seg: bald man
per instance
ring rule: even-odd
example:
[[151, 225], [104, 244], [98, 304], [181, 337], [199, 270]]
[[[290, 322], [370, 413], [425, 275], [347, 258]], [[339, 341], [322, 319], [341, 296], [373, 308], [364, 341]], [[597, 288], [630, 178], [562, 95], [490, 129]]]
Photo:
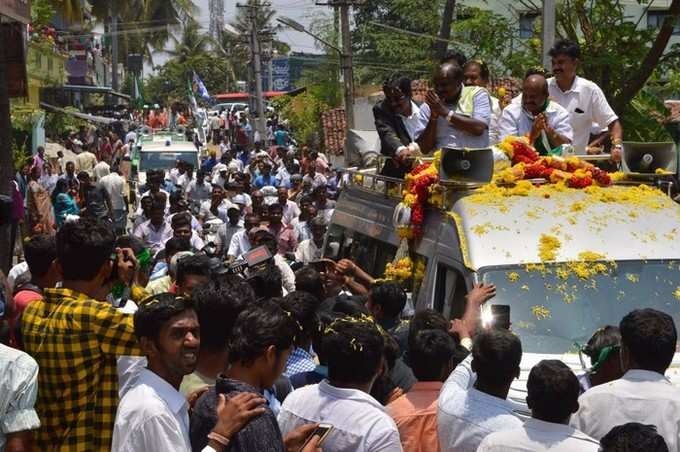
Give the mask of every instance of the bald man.
[[521, 102], [513, 102], [504, 109], [499, 122], [500, 139], [504, 140], [508, 136], [528, 136], [530, 141], [534, 145], [541, 155], [547, 155], [549, 151], [563, 144], [571, 143], [573, 139], [573, 133], [568, 112], [557, 103], [549, 100], [547, 80], [543, 74], [537, 73], [530, 73], [524, 78]]
[[432, 113], [428, 117], [428, 125], [421, 138], [421, 148], [425, 152], [443, 147], [462, 148], [484, 148], [489, 146], [489, 126], [491, 115], [491, 102], [489, 93], [486, 89], [476, 86], [464, 86], [464, 71], [456, 62], [443, 63], [435, 74], [434, 79], [435, 90], [427, 92], [426, 101]]

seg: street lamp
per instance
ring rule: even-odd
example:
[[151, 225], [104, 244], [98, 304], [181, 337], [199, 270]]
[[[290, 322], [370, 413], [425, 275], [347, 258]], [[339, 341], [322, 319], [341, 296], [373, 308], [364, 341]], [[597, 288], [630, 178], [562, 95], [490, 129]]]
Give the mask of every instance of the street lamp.
[[338, 52], [342, 63], [342, 69], [344, 81], [344, 98], [347, 129], [354, 128], [354, 114], [353, 107], [354, 103], [353, 94], [353, 70], [351, 60], [351, 55], [340, 48], [317, 35], [311, 32], [298, 22], [288, 17], [278, 17], [276, 20], [282, 24], [289, 27], [294, 30], [309, 35], [329, 48]]

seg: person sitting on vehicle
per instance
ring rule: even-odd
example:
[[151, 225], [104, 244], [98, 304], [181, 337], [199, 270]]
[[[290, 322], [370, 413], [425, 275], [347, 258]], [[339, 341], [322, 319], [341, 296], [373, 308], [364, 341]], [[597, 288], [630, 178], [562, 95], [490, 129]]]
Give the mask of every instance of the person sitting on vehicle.
[[524, 80], [521, 102], [514, 101], [504, 109], [499, 123], [500, 141], [510, 136], [528, 136], [530, 142], [541, 155], [547, 155], [550, 150], [564, 144], [572, 143], [573, 131], [567, 111], [557, 103], [549, 99], [548, 84], [544, 74], [539, 71], [529, 71]]
[[412, 359], [410, 363], [414, 374], [418, 381], [411, 388], [408, 393], [391, 402], [386, 408], [388, 413], [395, 421], [399, 429], [401, 440], [404, 450], [416, 452], [439, 451], [439, 444], [437, 432], [437, 400], [443, 383], [452, 370], [452, 363], [456, 350], [456, 345], [453, 339], [447, 332], [434, 329], [420, 331], [415, 337], [410, 351]]
[[679, 447], [680, 427], [676, 421], [676, 414], [680, 412], [680, 391], [664, 375], [673, 360], [677, 345], [677, 333], [674, 319], [669, 315], [653, 309], [639, 309], [631, 312], [622, 319], [619, 326], [622, 339], [621, 360], [625, 374], [619, 379], [604, 385], [597, 386], [585, 392], [579, 399], [580, 409], [572, 418], [571, 425], [596, 439], [601, 439], [615, 426], [631, 422], [655, 425], [671, 451], [677, 451]]
[[644, 425], [639, 423], [631, 422], [614, 428], [601, 439], [600, 444], [600, 452], [631, 452], [635, 451], [656, 452], [669, 452], [668, 446], [662, 436], [658, 434], [656, 427], [652, 425]]
[[612, 326], [606, 326], [596, 331], [582, 350], [582, 353], [589, 357], [591, 362], [591, 367], [586, 372], [579, 376], [579, 382], [581, 387], [581, 391], [584, 392], [593, 387], [621, 378], [623, 375], [620, 358], [621, 339], [621, 335], [618, 327]]
[[477, 452], [500, 452], [508, 449], [541, 452], [599, 452], [598, 441], [568, 425], [571, 415], [579, 409], [578, 398], [580, 390], [578, 380], [569, 367], [559, 360], [543, 360], [531, 369], [527, 383], [527, 404], [533, 415], [521, 427], [492, 433], [485, 438], [478, 447]]

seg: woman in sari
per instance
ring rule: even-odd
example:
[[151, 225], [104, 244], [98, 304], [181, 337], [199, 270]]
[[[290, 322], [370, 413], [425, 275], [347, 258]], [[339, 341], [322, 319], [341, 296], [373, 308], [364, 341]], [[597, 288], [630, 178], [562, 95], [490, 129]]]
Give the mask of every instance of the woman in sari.
[[48, 191], [38, 182], [41, 172], [39, 167], [33, 167], [30, 172], [30, 181], [28, 185], [28, 201], [27, 201], [29, 225], [29, 235], [40, 234], [55, 234], [54, 223], [54, 218], [51, 200]]
[[61, 227], [63, 224], [67, 215], [79, 215], [80, 211], [76, 200], [73, 195], [73, 187], [69, 187], [68, 182], [64, 179], [60, 179], [57, 183], [56, 187], [52, 195], [52, 201], [54, 208], [57, 227]]

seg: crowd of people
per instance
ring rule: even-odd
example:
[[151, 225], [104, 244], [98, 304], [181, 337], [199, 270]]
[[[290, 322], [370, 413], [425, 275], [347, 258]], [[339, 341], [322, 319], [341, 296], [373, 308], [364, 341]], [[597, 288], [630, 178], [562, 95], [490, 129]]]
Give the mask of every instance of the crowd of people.
[[[588, 372], [578, 376], [560, 360], [542, 360], [531, 368], [526, 381], [526, 408], [508, 397], [514, 382], [522, 374], [522, 342], [512, 331], [495, 327], [480, 328], [480, 307], [495, 296], [494, 286], [477, 285], [468, 295], [463, 317], [450, 321], [434, 310], [418, 311], [409, 322], [401, 318], [408, 296], [397, 282], [373, 282], [364, 296], [332, 283], [332, 277], [307, 265], [294, 272], [294, 289], [286, 294], [277, 266], [269, 263], [247, 275], [229, 273], [210, 265], [203, 255], [180, 251], [173, 256], [175, 281], [170, 290], [150, 295], [143, 285], [151, 273], [148, 251], [136, 236], [116, 236], [111, 222], [85, 217], [65, 223], [55, 235], [36, 234], [24, 244], [30, 282], [17, 287], [4, 313], [14, 326], [14, 347], [0, 345], [0, 448], [12, 452], [27, 450], [199, 451], [599, 451], [678, 451], [680, 392], [664, 375], [672, 361], [678, 340], [674, 321], [668, 314], [649, 309], [631, 311], [620, 323], [597, 331], [582, 351], [592, 360]], [[361, 272], [352, 262], [339, 262], [335, 271], [348, 275]], [[172, 238], [165, 249], [186, 247], [186, 239]]]
[[[522, 368], [522, 340], [506, 328], [480, 326], [481, 307], [496, 296], [496, 287], [480, 284], [469, 290], [462, 317], [452, 320], [431, 309], [408, 315], [408, 294], [398, 282], [377, 280], [349, 258], [323, 259], [322, 251], [337, 197], [343, 188], [342, 176], [324, 154], [307, 148], [296, 150], [286, 129], [272, 122], [267, 138], [250, 134], [248, 120], [223, 112], [210, 117], [210, 152], [197, 168], [179, 159], [171, 170], [149, 170], [139, 187], [132, 188], [123, 169], [138, 135], [134, 130], [93, 134], [88, 146], [74, 136], [75, 160], [48, 159], [42, 149], [16, 174], [13, 210], [14, 223], [21, 224], [21, 259], [2, 280], [4, 306], [0, 359], [0, 451], [269, 451], [336, 452], [531, 451], [680, 452], [680, 392], [665, 376], [677, 347], [676, 325], [668, 314], [649, 309], [631, 311], [617, 326], [602, 326], [582, 350], [592, 363], [586, 372], [577, 374], [560, 360], [544, 360]], [[481, 86], [489, 81], [483, 62], [447, 59], [435, 77], [435, 90], [420, 107], [410, 100], [410, 84], [400, 79], [385, 84], [386, 101], [374, 109], [384, 152], [396, 158], [387, 171], [403, 175], [410, 154], [443, 143], [481, 147], [508, 134], [531, 133], [548, 147], [564, 143], [585, 147], [572, 110], [548, 99], [548, 91], [558, 89], [590, 119], [610, 128], [615, 147], [621, 132], [617, 119], [592, 102], [598, 91], [578, 77], [565, 87], [579, 56], [575, 44], [561, 42], [553, 50], [555, 79], [536, 72], [526, 76], [523, 99], [502, 110]], [[517, 380], [526, 381], [526, 394], [518, 397]]]

